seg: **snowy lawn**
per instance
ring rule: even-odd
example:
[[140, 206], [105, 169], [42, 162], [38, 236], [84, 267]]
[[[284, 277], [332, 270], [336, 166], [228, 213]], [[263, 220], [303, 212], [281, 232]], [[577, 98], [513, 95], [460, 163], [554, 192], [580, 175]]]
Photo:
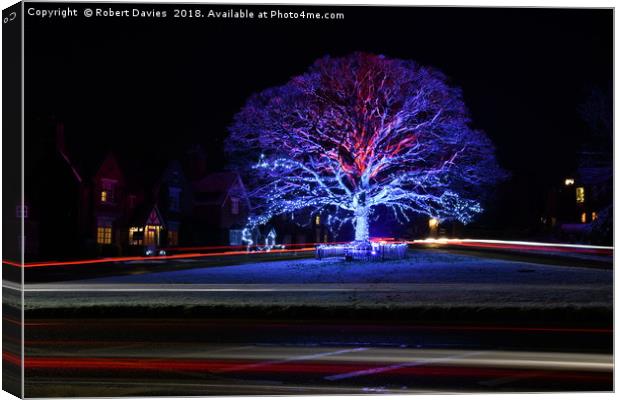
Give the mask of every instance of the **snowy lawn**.
[[[556, 266], [482, 258], [424, 250], [410, 252], [409, 259], [383, 262], [347, 262], [335, 259], [318, 261], [313, 259], [279, 261], [120, 276], [62, 283], [66, 287], [66, 291], [28, 292], [26, 296], [26, 309], [65, 307], [143, 307], [154, 308], [181, 307], [188, 310], [194, 307], [332, 307], [390, 309], [399, 308], [418, 309], [444, 309], [469, 307], [477, 310], [514, 308], [518, 309], [611, 310], [613, 302], [612, 270]], [[41, 284], [38, 288], [45, 288], [47, 284]], [[155, 291], [142, 291], [146, 287]]]
[[366, 283], [370, 284], [393, 283], [411, 283], [448, 284], [452, 283], [477, 284], [541, 284], [546, 285], [569, 284], [612, 284], [612, 271], [536, 264], [451, 254], [426, 250], [410, 251], [408, 259], [379, 262], [347, 262], [336, 258], [320, 260], [309, 259], [263, 262], [230, 266], [201, 268], [99, 278], [72, 282], [76, 284], [91, 283], [146, 283], [225, 284], [259, 284]]

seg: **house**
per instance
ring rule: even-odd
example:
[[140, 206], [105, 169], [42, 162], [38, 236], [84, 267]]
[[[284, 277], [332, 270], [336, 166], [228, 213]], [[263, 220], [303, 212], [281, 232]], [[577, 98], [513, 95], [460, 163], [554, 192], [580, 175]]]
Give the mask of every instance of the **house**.
[[555, 233], [560, 240], [574, 242], [574, 241], [587, 242], [591, 240], [591, 226], [611, 202], [611, 186], [610, 173], [603, 171], [593, 171], [587, 168], [581, 168], [573, 175], [567, 177], [561, 182], [548, 190], [546, 201], [545, 214], [540, 220], [547, 232]]
[[186, 229], [191, 224], [192, 212], [192, 189], [184, 174], [182, 166], [179, 161], [174, 160], [167, 165], [155, 186], [154, 193], [155, 203], [162, 219], [166, 222], [166, 236], [164, 240], [166, 246], [171, 247], [177, 246], [181, 243], [186, 243], [190, 237]]
[[276, 242], [286, 245], [290, 244], [315, 243], [326, 243], [334, 240], [333, 234], [326, 223], [327, 215], [323, 214], [305, 215], [283, 214], [273, 218], [271, 225], [277, 234]]
[[[143, 254], [147, 247], [170, 248], [189, 245], [217, 245], [242, 244], [242, 230], [246, 223], [250, 207], [245, 187], [239, 175], [233, 172], [205, 173], [204, 152], [198, 147], [188, 154], [189, 164], [174, 160], [150, 160], [147, 167], [129, 154], [122, 155], [102, 149], [89, 149], [87, 157], [73, 158], [65, 145], [64, 124], [56, 121], [39, 121], [35, 128], [41, 134], [29, 140], [25, 177], [26, 183], [24, 204], [18, 199], [14, 199], [15, 207], [7, 222], [20, 229], [23, 217], [26, 240], [25, 251], [29, 260], [54, 258], [63, 259], [98, 256], [115, 256], [123, 254]], [[187, 179], [186, 167], [191, 169], [192, 180]]]
[[36, 140], [26, 137], [25, 156], [26, 162], [24, 172], [24, 204], [15, 198], [14, 223], [19, 224], [22, 218], [24, 219], [24, 250], [27, 260], [36, 259], [39, 254], [45, 254], [49, 257], [57, 257], [67, 254], [78, 255], [76, 244], [80, 236], [80, 201], [83, 179], [65, 146], [65, 126], [62, 122], [37, 120], [32, 123], [32, 129], [40, 133]]
[[136, 208], [133, 213], [127, 226], [127, 243], [129, 253], [142, 254], [145, 249], [154, 249], [162, 247], [168, 244], [169, 236], [166, 223], [157, 206], [158, 205], [145, 203]]
[[89, 203], [83, 208], [88, 210], [89, 206], [92, 211], [87, 218], [87, 229], [95, 240], [103, 255], [116, 255], [121, 253], [121, 248], [124, 243], [123, 230], [127, 220], [127, 194], [125, 177], [114, 154], [109, 152], [95, 174], [92, 178], [90, 187], [84, 189]]
[[234, 172], [217, 172], [209, 174], [198, 180], [192, 182], [193, 198], [193, 242], [203, 244], [221, 244], [242, 245], [241, 235], [249, 213], [250, 205], [245, 187], [239, 175]]

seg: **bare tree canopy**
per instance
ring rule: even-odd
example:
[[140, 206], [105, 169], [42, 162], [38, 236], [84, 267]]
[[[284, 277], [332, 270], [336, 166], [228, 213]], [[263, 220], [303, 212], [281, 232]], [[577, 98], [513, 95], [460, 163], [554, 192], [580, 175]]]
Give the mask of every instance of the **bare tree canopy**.
[[347, 222], [355, 224], [355, 240], [368, 240], [370, 218], [389, 211], [400, 221], [407, 221], [412, 213], [419, 213], [443, 220], [455, 219], [467, 223], [483, 210], [480, 202], [485, 186], [495, 183], [505, 174], [497, 165], [492, 144], [485, 134], [470, 127], [470, 119], [459, 89], [448, 85], [446, 77], [440, 72], [413, 62], [362, 53], [339, 58], [325, 57], [317, 61], [305, 74], [294, 77], [285, 85], [268, 89], [250, 97], [231, 125], [227, 148], [232, 159], [245, 160], [254, 212], [251, 224], [264, 223], [274, 216], [285, 213], [327, 214], [327, 222], [338, 227]]

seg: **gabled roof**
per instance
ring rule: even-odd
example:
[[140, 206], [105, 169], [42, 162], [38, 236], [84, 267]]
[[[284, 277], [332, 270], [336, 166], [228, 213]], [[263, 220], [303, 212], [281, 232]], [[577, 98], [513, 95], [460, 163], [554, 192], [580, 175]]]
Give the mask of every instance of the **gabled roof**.
[[218, 172], [206, 175], [205, 177], [199, 180], [192, 182], [195, 202], [200, 204], [211, 205], [223, 205], [230, 193], [232, 189], [238, 187], [243, 193], [242, 197], [245, 197], [245, 188], [239, 175], [234, 172]]
[[83, 180], [81, 175], [77, 167], [70, 158], [67, 153], [66, 148], [63, 147], [65, 146], [57, 146], [58, 148], [57, 149], [59, 153], [62, 158], [67, 164], [71, 171], [73, 176], [76, 180], [77, 182], [81, 184]]
[[111, 153], [102, 149], [93, 149], [88, 151], [90, 152], [88, 157], [81, 156], [80, 152], [74, 151], [70, 153], [73, 155], [72, 159], [73, 163], [83, 179], [84, 182], [90, 182], [98, 172], [110, 154]]
[[93, 178], [95, 180], [106, 178], [115, 178], [119, 180], [124, 182], [124, 174], [116, 158], [113, 153], [108, 153], [104, 160], [100, 165], [99, 168]]
[[152, 203], [144, 203], [135, 209], [129, 221], [129, 225], [132, 226], [159, 225], [166, 226], [166, 223], [157, 206]]
[[126, 178], [128, 190], [133, 191], [144, 191], [145, 195], [149, 198], [154, 195], [159, 182], [168, 162], [160, 159], [152, 159], [147, 162], [132, 158], [129, 154], [119, 158], [122, 170]]

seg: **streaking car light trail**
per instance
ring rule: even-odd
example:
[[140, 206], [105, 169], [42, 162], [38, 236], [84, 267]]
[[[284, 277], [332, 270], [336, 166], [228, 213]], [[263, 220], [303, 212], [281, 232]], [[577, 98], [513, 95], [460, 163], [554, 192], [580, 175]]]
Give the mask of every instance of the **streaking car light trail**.
[[421, 244], [452, 245], [457, 246], [487, 248], [509, 249], [520, 250], [529, 250], [559, 252], [568, 252], [587, 253], [611, 255], [613, 251], [614, 247], [610, 246], [602, 246], [575, 244], [554, 243], [519, 241], [508, 241], [480, 239], [456, 239], [440, 238], [438, 239], [431, 238], [411, 241], [407, 243], [416, 245]]
[[578, 244], [553, 243], [545, 242], [515, 241], [494, 240], [488, 239], [470, 239], [448, 238], [441, 238], [437, 239], [431, 238], [426, 239], [414, 240], [410, 243], [466, 243], [464, 242], [473, 243], [492, 243], [499, 244], [522, 245], [526, 245], [544, 247], [557, 247], [574, 248], [597, 249], [613, 250], [614, 246], [602, 246]]
[[159, 256], [145, 256], [119, 257], [71, 261], [61, 261], [39, 262], [21, 264], [6, 260], [2, 263], [18, 267], [29, 268], [41, 267], [64, 266], [74, 265], [95, 264], [110, 263], [130, 261], [153, 260], [168, 260], [194, 258], [200, 258], [220, 256], [246, 255], [261, 254], [288, 253], [314, 251], [314, 248], [301, 248], [297, 249], [275, 249], [268, 252], [258, 252], [236, 251], [205, 253], [190, 253], [173, 255]]
[[[381, 355], [355, 356], [345, 354], [338, 356], [333, 356], [333, 360], [306, 360], [288, 359], [274, 360], [270, 358], [244, 360], [221, 358], [184, 358], [108, 357], [26, 357], [24, 363], [25, 369], [54, 369], [78, 371], [96, 370], [102, 372], [123, 370], [138, 371], [235, 373], [246, 370], [253, 373], [302, 373], [330, 375], [327, 377], [351, 375], [373, 371], [378, 374], [459, 376], [494, 377], [510, 376], [528, 371], [537, 371], [545, 378], [564, 379], [609, 380], [614, 366], [609, 356], [570, 354], [558, 353], [547, 359], [541, 360], [530, 358], [541, 354], [533, 353], [524, 357], [521, 353], [499, 352], [490, 352], [460, 353], [448, 353], [439, 359], [437, 355], [427, 355], [421, 352], [407, 361]], [[13, 354], [3, 351], [3, 360], [18, 366], [21, 360]]]
[[[478, 239], [441, 239], [426, 239], [407, 241], [410, 245], [423, 245], [427, 244], [482, 248], [486, 248], [527, 251], [525, 250], [565, 253], [581, 253], [607, 255], [612, 255], [614, 247], [610, 246], [601, 246], [574, 244], [553, 243], [518, 241], [509, 241]], [[2, 262], [11, 266], [28, 268], [108, 263], [132, 261], [159, 260], [168, 260], [225, 256], [270, 254], [302, 252], [310, 252], [315, 250], [313, 246], [321, 244], [341, 244], [345, 242], [330, 242], [328, 243], [308, 243], [288, 245], [286, 249], [273, 249], [269, 251], [259, 251], [235, 250], [219, 252], [199, 253], [188, 253], [169, 255], [151, 256], [114, 257], [94, 259], [67, 261], [46, 261], [21, 264], [6, 259]], [[202, 247], [176, 248], [177, 251], [213, 250], [246, 248], [244, 246], [206, 246]], [[380, 240], [385, 238], [376, 238], [372, 241]], [[303, 245], [309, 247], [298, 247]]]

